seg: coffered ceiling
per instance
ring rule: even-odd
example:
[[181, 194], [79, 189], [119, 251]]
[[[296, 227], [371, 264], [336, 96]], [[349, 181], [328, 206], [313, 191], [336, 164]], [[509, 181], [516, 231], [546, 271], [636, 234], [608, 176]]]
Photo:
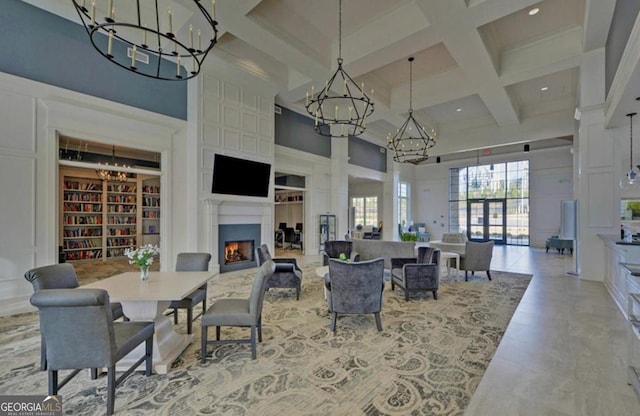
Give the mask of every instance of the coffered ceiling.
[[[413, 114], [423, 125], [435, 128], [439, 138], [433, 154], [451, 155], [475, 149], [494, 148], [529, 143], [534, 150], [538, 141], [554, 140], [563, 144], [575, 131], [574, 112], [579, 103], [579, 75], [588, 53], [604, 47], [615, 1], [558, 0], [342, 0], [342, 55], [347, 72], [359, 83], [364, 82], [367, 90], [374, 88], [375, 111], [368, 121], [364, 138], [384, 145], [385, 136], [405, 120], [409, 106], [409, 56], [415, 57], [413, 69]], [[305, 93], [314, 85], [317, 91], [335, 70], [338, 53], [338, 0], [216, 0], [216, 11], [220, 29], [219, 42], [209, 57], [205, 70], [215, 70], [216, 63], [224, 61], [273, 84], [277, 90], [276, 103], [304, 114]], [[32, 0], [28, 2], [76, 21], [70, 0]], [[106, 8], [107, 0], [96, 0], [97, 6]], [[189, 0], [173, 0], [182, 3]]]

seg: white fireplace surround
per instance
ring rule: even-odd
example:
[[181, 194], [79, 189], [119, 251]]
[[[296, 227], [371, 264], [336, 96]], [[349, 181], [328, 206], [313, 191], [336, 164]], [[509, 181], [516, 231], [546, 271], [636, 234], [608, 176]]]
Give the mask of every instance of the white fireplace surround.
[[273, 231], [274, 205], [271, 198], [236, 197], [227, 195], [220, 197], [212, 197], [204, 200], [206, 211], [206, 225], [204, 228], [204, 241], [206, 242], [208, 252], [212, 254], [212, 266], [216, 272], [220, 272], [220, 262], [225, 260], [219, 258], [218, 228], [220, 224], [260, 224], [260, 233], [262, 241], [256, 242], [256, 246], [264, 243], [271, 244], [271, 240], [268, 240], [268, 236], [273, 236]]

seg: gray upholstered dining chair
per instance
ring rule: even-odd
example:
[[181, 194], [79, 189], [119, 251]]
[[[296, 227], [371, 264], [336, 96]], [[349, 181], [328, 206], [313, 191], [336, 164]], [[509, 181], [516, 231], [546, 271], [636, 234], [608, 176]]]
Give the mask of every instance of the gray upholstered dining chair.
[[[34, 268], [27, 271], [24, 275], [25, 279], [31, 283], [35, 294], [35, 292], [45, 289], [71, 289], [78, 288], [79, 284], [75, 270], [72, 264], [68, 263], [61, 263]], [[125, 321], [129, 319], [124, 315], [122, 304], [118, 302], [112, 302], [110, 305], [112, 316], [114, 320], [121, 318]], [[44, 341], [44, 337], [41, 340], [41, 371], [46, 370], [46, 347]]]
[[283, 257], [273, 258], [270, 253], [268, 246], [265, 243], [255, 249], [256, 258], [258, 266], [262, 266], [266, 261], [273, 261], [276, 265], [275, 271], [266, 279], [265, 286], [265, 291], [274, 288], [294, 288], [296, 291], [296, 299], [299, 300], [302, 278], [302, 271], [298, 265], [296, 258], [287, 258]]
[[[258, 268], [249, 298], [224, 298], [216, 300], [213, 304], [203, 315], [201, 319], [201, 363], [206, 363], [207, 344], [249, 343], [251, 347], [252, 360], [257, 358], [256, 346], [256, 332], [258, 342], [262, 342], [262, 312], [265, 290], [265, 281], [275, 272], [276, 264], [272, 261], [268, 261]], [[250, 338], [225, 339], [221, 340], [221, 330], [222, 326], [241, 327], [250, 327]], [[216, 340], [208, 340], [208, 329], [211, 325], [216, 327]]]
[[332, 316], [330, 328], [335, 333], [338, 314], [374, 314], [378, 331], [382, 331], [380, 314], [382, 307], [382, 294], [384, 287], [384, 258], [379, 258], [360, 262], [347, 262], [329, 258], [329, 271], [324, 278], [325, 287], [327, 291], [327, 301], [328, 309]]
[[465, 281], [468, 281], [468, 272], [471, 271], [473, 276], [476, 271], [482, 271], [486, 272], [488, 279], [491, 280], [490, 268], [491, 264], [493, 250], [495, 242], [491, 240], [490, 241], [482, 242], [467, 241], [465, 247], [465, 256], [460, 258], [460, 270], [465, 270]]
[[[174, 315], [174, 324], [178, 324], [178, 310], [183, 309], [187, 311], [187, 333], [192, 334], [192, 322], [196, 319], [206, 310], [207, 290], [207, 283], [192, 292], [186, 297], [182, 299], [172, 301], [169, 307], [172, 311], [166, 315], [169, 316]], [[211, 258], [211, 254], [207, 253], [178, 253], [175, 270], [178, 271], [208, 271]], [[202, 302], [202, 312], [193, 317], [193, 309]]]
[[[48, 378], [48, 395], [54, 395], [83, 369], [107, 368], [107, 415], [113, 414], [115, 401], [115, 387], [141, 364], [146, 361], [145, 375], [150, 376], [152, 371], [152, 361], [154, 326], [153, 322], [136, 321], [113, 322], [108, 292], [100, 289], [80, 289], [48, 289], [36, 291], [29, 300], [39, 310], [40, 330], [47, 346], [46, 351]], [[144, 354], [116, 380], [116, 365], [119, 360], [143, 343], [145, 344]], [[59, 383], [58, 372], [62, 370], [74, 370]]]
[[329, 265], [329, 258], [338, 259], [341, 254], [345, 254], [346, 258], [352, 261], [358, 261], [359, 259], [357, 253], [353, 252], [353, 241], [349, 240], [329, 240], [324, 243], [323, 260], [323, 266]]
[[410, 292], [432, 292], [434, 299], [437, 299], [437, 292], [439, 287], [440, 261], [440, 250], [435, 248], [427, 247], [419, 247], [417, 257], [409, 258], [391, 258], [391, 289], [394, 290], [396, 285], [404, 291], [405, 300], [408, 301]]

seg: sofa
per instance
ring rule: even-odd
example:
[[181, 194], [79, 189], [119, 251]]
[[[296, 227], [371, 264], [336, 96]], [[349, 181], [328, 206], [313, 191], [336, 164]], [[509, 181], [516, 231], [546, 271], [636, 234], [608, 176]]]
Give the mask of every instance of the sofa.
[[411, 241], [406, 242], [394, 241], [362, 239], [353, 239], [353, 250], [352, 255], [357, 253], [358, 261], [370, 260], [381, 257], [384, 258], [384, 268], [391, 271], [391, 258], [399, 258], [416, 257], [415, 246], [415, 242]]
[[430, 242], [428, 246], [438, 248], [443, 251], [453, 252], [459, 254], [462, 259], [465, 253], [465, 246], [467, 239], [468, 241], [466, 234], [462, 233], [444, 233], [441, 240], [435, 240]]

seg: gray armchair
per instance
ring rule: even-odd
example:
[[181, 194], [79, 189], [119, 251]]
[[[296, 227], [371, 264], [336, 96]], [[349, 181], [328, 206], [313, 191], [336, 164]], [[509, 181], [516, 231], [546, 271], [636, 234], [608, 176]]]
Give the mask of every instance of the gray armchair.
[[343, 314], [374, 314], [378, 331], [382, 331], [380, 314], [382, 307], [382, 294], [384, 287], [384, 258], [379, 258], [360, 262], [346, 262], [329, 258], [329, 271], [324, 277], [327, 296], [328, 309], [332, 316], [330, 327], [331, 331], [335, 332], [338, 313]]
[[269, 261], [275, 262], [275, 271], [266, 279], [265, 286], [265, 291], [274, 288], [292, 288], [296, 290], [296, 299], [299, 300], [301, 288], [302, 272], [298, 265], [296, 258], [272, 258], [267, 245], [263, 244], [256, 248], [256, 258], [259, 267]]
[[413, 258], [391, 258], [392, 271], [391, 285], [391, 289], [394, 290], [396, 285], [404, 291], [405, 299], [408, 302], [410, 292], [432, 292], [434, 299], [437, 300], [437, 293], [439, 286], [440, 262], [440, 250], [428, 247], [418, 247], [418, 256]]
[[[218, 299], [203, 315], [201, 321], [201, 353], [200, 357], [201, 363], [206, 363], [206, 349], [208, 344], [250, 343], [251, 347], [252, 359], [256, 360], [256, 331], [258, 342], [262, 342], [262, 312], [265, 290], [265, 283], [275, 270], [277, 264], [272, 261], [266, 261], [258, 270], [248, 299], [226, 298]], [[222, 326], [245, 327], [250, 328], [250, 338], [220, 340]], [[208, 326], [216, 326], [216, 340], [208, 340]]]
[[491, 280], [490, 269], [494, 244], [494, 241], [480, 242], [467, 241], [465, 247], [465, 256], [460, 258], [460, 270], [465, 270], [465, 281], [468, 281], [468, 271], [472, 271], [472, 275], [477, 271], [485, 271], [489, 280]]
[[[182, 299], [172, 301], [169, 307], [172, 311], [167, 316], [173, 315], [174, 319], [174, 324], [178, 324], [178, 309], [184, 309], [187, 313], [187, 333], [192, 334], [192, 322], [200, 316], [206, 310], [207, 290], [207, 284], [205, 284], [192, 292], [186, 297]], [[175, 271], [208, 271], [210, 261], [212, 256], [208, 253], [178, 253]], [[202, 311], [199, 315], [193, 316], [193, 309], [202, 302]]]
[[[34, 268], [27, 271], [24, 275], [25, 279], [31, 283], [34, 291], [34, 293], [44, 289], [71, 289], [78, 288], [79, 284], [75, 270], [72, 264], [68, 263], [61, 263]], [[114, 320], [121, 318], [125, 321], [129, 319], [124, 315], [122, 304], [118, 302], [114, 302], [110, 304], [112, 316]], [[44, 341], [44, 337], [41, 340], [41, 371], [47, 370], [46, 355], [46, 347]]]
[[349, 240], [332, 240], [324, 242], [323, 263], [324, 266], [329, 265], [329, 258], [338, 259], [341, 253], [344, 253], [347, 258], [352, 261], [358, 261], [359, 257], [357, 253], [353, 252], [353, 241]]
[[[84, 368], [107, 368], [107, 415], [113, 415], [115, 398], [115, 388], [121, 381], [135, 370], [142, 362], [146, 362], [145, 375], [150, 376], [152, 371], [152, 361], [154, 326], [153, 322], [113, 322], [108, 293], [100, 289], [48, 289], [36, 291], [32, 296], [30, 302], [39, 309], [40, 330], [47, 346], [46, 353], [48, 377], [48, 395], [54, 395]], [[116, 363], [143, 343], [145, 347], [143, 356], [116, 379]], [[58, 374], [59, 370], [74, 370], [59, 383]]]

